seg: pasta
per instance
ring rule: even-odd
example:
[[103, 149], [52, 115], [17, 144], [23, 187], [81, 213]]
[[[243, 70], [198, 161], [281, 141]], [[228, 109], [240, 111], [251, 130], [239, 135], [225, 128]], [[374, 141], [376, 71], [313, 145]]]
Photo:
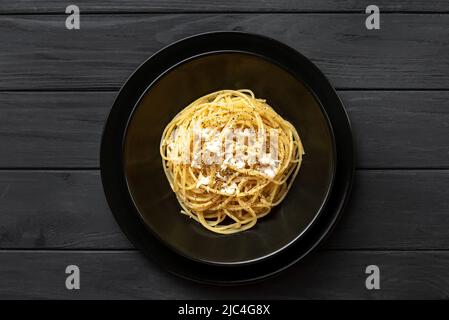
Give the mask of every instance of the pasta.
[[240, 90], [223, 90], [211, 93], [194, 101], [175, 116], [166, 127], [162, 135], [160, 146], [163, 167], [168, 180], [182, 208], [180, 212], [194, 219], [210, 231], [222, 234], [230, 234], [243, 231], [253, 227], [259, 219], [268, 214], [274, 206], [278, 205], [285, 197], [299, 171], [304, 151], [300, 138], [294, 126], [279, 115], [262, 99], [257, 99], [252, 91], [245, 89]]

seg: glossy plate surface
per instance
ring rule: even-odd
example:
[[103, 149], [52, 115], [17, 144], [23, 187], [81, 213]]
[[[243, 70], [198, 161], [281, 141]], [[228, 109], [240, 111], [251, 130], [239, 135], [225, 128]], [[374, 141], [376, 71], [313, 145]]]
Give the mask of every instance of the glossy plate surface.
[[[228, 52], [221, 52], [202, 55], [184, 62], [172, 68], [151, 85], [137, 105], [129, 122], [124, 141], [124, 167], [130, 193], [144, 221], [160, 240], [184, 256], [199, 261], [214, 264], [237, 264], [250, 263], [273, 255], [298, 239], [314, 221], [324, 204], [332, 184], [334, 173], [334, 141], [330, 125], [318, 102], [302, 82], [277, 65], [261, 57], [246, 53]], [[186, 106], [203, 95], [222, 89], [238, 89], [247, 88], [252, 89], [257, 97], [265, 98], [273, 108], [296, 127], [302, 140], [306, 153], [298, 175], [289, 193], [282, 203], [271, 211], [269, 215], [259, 220], [256, 226], [247, 231], [229, 235], [216, 234], [206, 229], [192, 219], [180, 214], [180, 206], [165, 177], [159, 153], [160, 136], [169, 121]]]
[[[160, 51], [144, 63], [130, 78], [119, 93], [105, 127], [101, 153], [102, 180], [109, 204], [120, 226], [136, 246], [175, 273], [185, 277], [212, 282], [241, 282], [261, 278], [281, 270], [302, 257], [319, 243], [333, 225], [345, 201], [352, 180], [353, 164], [352, 139], [348, 120], [341, 103], [328, 81], [312, 63], [292, 49], [272, 39], [243, 33], [221, 32], [200, 35], [180, 41]], [[207, 93], [226, 88], [250, 88], [259, 97], [265, 98], [284, 118], [292, 122], [299, 131], [306, 153], [299, 175], [284, 202], [263, 219], [251, 230], [233, 235], [215, 235], [179, 213], [179, 204], [170, 189], [163, 172], [158, 148], [162, 131], [171, 118], [191, 101]]]

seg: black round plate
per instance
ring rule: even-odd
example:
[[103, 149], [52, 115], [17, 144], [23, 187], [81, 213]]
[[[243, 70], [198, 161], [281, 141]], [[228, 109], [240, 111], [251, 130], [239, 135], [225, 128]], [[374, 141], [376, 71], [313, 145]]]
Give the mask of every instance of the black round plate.
[[[116, 219], [129, 239], [142, 251], [174, 273], [187, 278], [214, 283], [239, 283], [263, 278], [276, 273], [302, 258], [320, 243], [335, 223], [345, 203], [350, 189], [354, 167], [352, 137], [349, 122], [341, 102], [327, 79], [309, 60], [294, 50], [272, 39], [260, 36], [237, 32], [216, 32], [199, 35], [177, 42], [153, 55], [129, 78], [117, 97], [105, 127], [101, 147], [101, 174], [106, 197]], [[179, 207], [165, 179], [158, 152], [152, 152], [158, 144], [164, 126], [182, 107], [203, 94], [226, 88], [249, 88], [255, 91], [256, 96], [265, 98], [297, 127], [310, 158], [306, 157], [294, 187], [282, 204], [253, 230], [229, 236], [215, 235], [179, 214]], [[225, 76], [218, 80], [207, 76], [209, 70], [218, 70]], [[305, 103], [295, 108], [298, 101]], [[196, 72], [203, 75], [191, 77]], [[210, 244], [205, 246], [197, 246], [204, 243]]]
[[[332, 185], [335, 169], [334, 137], [327, 117], [319, 102], [307, 86], [278, 64], [252, 53], [231, 51], [221, 51], [195, 56], [172, 67], [150, 85], [136, 106], [128, 123], [123, 146], [125, 175], [129, 192], [140, 215], [152, 233], [178, 253], [200, 262], [218, 265], [230, 265], [254, 263], [273, 256], [299, 239], [315, 221], [326, 201]], [[159, 150], [161, 134], [167, 124], [182, 108], [203, 95], [222, 89], [234, 89], [250, 88], [256, 96], [266, 98], [273, 108], [297, 128], [306, 152], [298, 175], [282, 204], [273, 208], [272, 212], [248, 231], [227, 235], [217, 234], [209, 231], [192, 219], [180, 214], [180, 206], [165, 176]]]

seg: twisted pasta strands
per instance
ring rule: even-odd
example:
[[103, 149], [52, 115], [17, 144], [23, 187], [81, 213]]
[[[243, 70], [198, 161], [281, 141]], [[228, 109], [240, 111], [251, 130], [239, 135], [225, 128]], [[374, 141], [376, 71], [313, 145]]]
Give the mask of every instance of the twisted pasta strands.
[[[160, 152], [165, 173], [172, 189], [175, 193], [182, 208], [180, 212], [194, 219], [212, 232], [223, 234], [229, 234], [243, 231], [252, 228], [258, 220], [269, 213], [273, 207], [283, 201], [299, 171], [304, 151], [300, 138], [294, 126], [279, 115], [264, 100], [256, 98], [251, 90], [243, 90], [224, 90], [211, 93], [196, 100], [176, 115], [166, 127], [162, 135], [160, 146]], [[226, 158], [224, 154], [223, 142], [230, 130], [246, 133], [240, 143], [233, 141], [233, 148]], [[265, 152], [268, 146], [276, 148], [277, 158], [260, 158], [256, 161], [249, 161], [256, 156], [250, 152]], [[206, 132], [208, 137], [213, 137], [213, 143], [198, 138], [198, 134]], [[257, 133], [256, 148], [252, 148], [250, 132]], [[244, 154], [246, 161], [236, 158], [237, 148]], [[212, 155], [216, 161], [204, 161], [206, 155]], [[273, 137], [272, 131], [278, 135]]]

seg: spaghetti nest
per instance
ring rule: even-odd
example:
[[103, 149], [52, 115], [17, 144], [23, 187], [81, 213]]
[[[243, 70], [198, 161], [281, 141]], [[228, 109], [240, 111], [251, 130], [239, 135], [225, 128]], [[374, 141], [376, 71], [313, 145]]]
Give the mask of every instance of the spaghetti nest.
[[[279, 115], [263, 99], [257, 99], [251, 90], [222, 90], [203, 96], [189, 105], [174, 117], [163, 132], [160, 147], [164, 171], [172, 188], [182, 208], [181, 212], [196, 220], [209, 230], [221, 234], [229, 234], [244, 231], [254, 226], [260, 218], [266, 215], [285, 198], [299, 170], [304, 152], [300, 138], [294, 126]], [[229, 132], [239, 132], [229, 138]]]

